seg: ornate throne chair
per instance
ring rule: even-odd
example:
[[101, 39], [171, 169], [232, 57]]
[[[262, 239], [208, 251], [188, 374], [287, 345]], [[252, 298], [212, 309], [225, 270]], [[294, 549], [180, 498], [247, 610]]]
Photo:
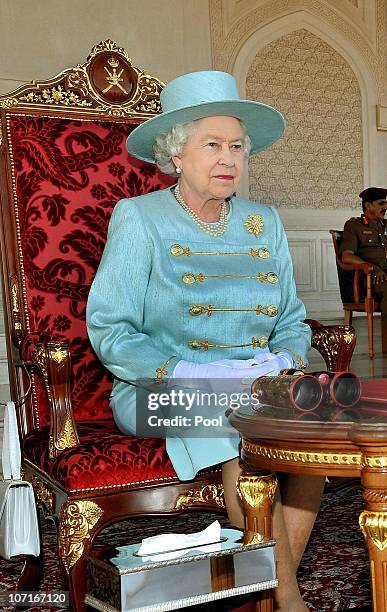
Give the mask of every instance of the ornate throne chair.
[[[72, 610], [84, 610], [85, 558], [98, 532], [109, 524], [130, 517], [206, 509], [225, 511], [220, 469], [203, 472], [192, 482], [180, 483], [167, 456], [164, 441], [124, 436], [116, 428], [109, 408], [110, 376], [94, 355], [87, 337], [85, 325], [85, 306], [89, 288], [103, 249], [109, 218], [114, 204], [123, 197], [138, 195], [170, 184], [170, 179], [159, 174], [154, 167], [128, 157], [124, 140], [135, 126], [159, 111], [160, 81], [133, 66], [125, 50], [108, 40], [94, 47], [85, 63], [61, 73], [47, 82], [34, 82], [0, 98], [1, 179], [1, 236], [6, 330], [11, 396], [19, 405], [19, 420], [25, 476], [33, 482], [37, 497], [57, 519], [59, 556], [65, 587], [70, 589]], [[347, 368], [353, 351], [355, 338], [351, 328], [317, 326], [313, 333], [314, 346], [322, 352], [329, 369]], [[20, 364], [30, 371], [32, 391], [20, 406], [30, 382]], [[43, 559], [28, 559], [27, 567], [38, 570]]]

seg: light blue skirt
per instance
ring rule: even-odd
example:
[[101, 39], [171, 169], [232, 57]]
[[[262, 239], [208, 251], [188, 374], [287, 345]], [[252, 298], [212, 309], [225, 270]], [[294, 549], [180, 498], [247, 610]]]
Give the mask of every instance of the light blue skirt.
[[[182, 436], [166, 437], [166, 450], [179, 479], [184, 481], [194, 479], [197, 473], [202, 469], [226, 462], [239, 456], [239, 437], [237, 432], [226, 426], [225, 428], [226, 436], [211, 437], [210, 430], [204, 432], [204, 437], [188, 437]], [[116, 384], [110, 404], [117, 427], [125, 434], [137, 435], [136, 416], [136, 387], [122, 382]], [[224, 421], [224, 409], [219, 409], [218, 415], [213, 411], [210, 417], [215, 418], [220, 415], [220, 410]]]

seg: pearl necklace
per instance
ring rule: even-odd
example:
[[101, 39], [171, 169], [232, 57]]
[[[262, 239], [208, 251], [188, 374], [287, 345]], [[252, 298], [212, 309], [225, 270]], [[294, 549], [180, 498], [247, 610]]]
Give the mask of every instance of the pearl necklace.
[[228, 218], [227, 219], [228, 207], [226, 201], [223, 202], [221, 206], [220, 219], [215, 222], [207, 222], [202, 220], [198, 216], [185, 202], [180, 192], [179, 185], [177, 184], [174, 190], [174, 195], [177, 201], [192, 219], [199, 227], [203, 231], [214, 237], [218, 237], [224, 234], [227, 228]]

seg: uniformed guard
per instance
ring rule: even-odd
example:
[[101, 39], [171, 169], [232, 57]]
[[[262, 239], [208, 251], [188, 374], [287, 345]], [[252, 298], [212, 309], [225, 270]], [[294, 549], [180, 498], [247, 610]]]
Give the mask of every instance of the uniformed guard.
[[369, 263], [374, 265], [374, 287], [376, 292], [380, 297], [382, 320], [387, 321], [387, 221], [385, 217], [387, 206], [387, 188], [370, 187], [361, 192], [359, 196], [362, 200], [363, 214], [359, 217], [353, 217], [346, 222], [340, 248], [343, 263]]

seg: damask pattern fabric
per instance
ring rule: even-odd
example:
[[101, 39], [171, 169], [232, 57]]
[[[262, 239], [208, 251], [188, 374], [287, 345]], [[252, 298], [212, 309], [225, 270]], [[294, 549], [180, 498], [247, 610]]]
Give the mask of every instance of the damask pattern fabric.
[[[25, 307], [31, 332], [46, 332], [49, 336], [69, 340], [71, 349], [73, 373], [73, 408], [76, 420], [97, 419], [110, 416], [109, 397], [112, 381], [108, 372], [103, 368], [90, 347], [85, 326], [85, 310], [87, 295], [104, 247], [109, 219], [115, 203], [122, 198], [135, 196], [159, 189], [171, 183], [169, 177], [159, 174], [154, 167], [130, 157], [125, 148], [125, 140], [135, 125], [111, 122], [70, 120], [58, 118], [10, 115], [9, 131], [13, 157], [15, 161], [14, 178], [19, 235], [25, 275]], [[44, 426], [48, 421], [48, 405], [42, 385], [36, 376], [35, 391], [39, 408], [39, 426]]]
[[107, 487], [117, 487], [134, 483], [157, 480], [161, 478], [171, 480], [178, 479], [166, 451], [165, 440], [146, 438], [139, 438], [122, 434], [116, 427], [112, 419], [78, 424], [78, 431], [81, 443], [72, 448], [64, 450], [56, 459], [52, 460], [48, 458], [48, 428], [32, 431], [26, 437], [23, 444], [24, 456], [57, 481], [66, 489], [70, 491], [93, 489]]

